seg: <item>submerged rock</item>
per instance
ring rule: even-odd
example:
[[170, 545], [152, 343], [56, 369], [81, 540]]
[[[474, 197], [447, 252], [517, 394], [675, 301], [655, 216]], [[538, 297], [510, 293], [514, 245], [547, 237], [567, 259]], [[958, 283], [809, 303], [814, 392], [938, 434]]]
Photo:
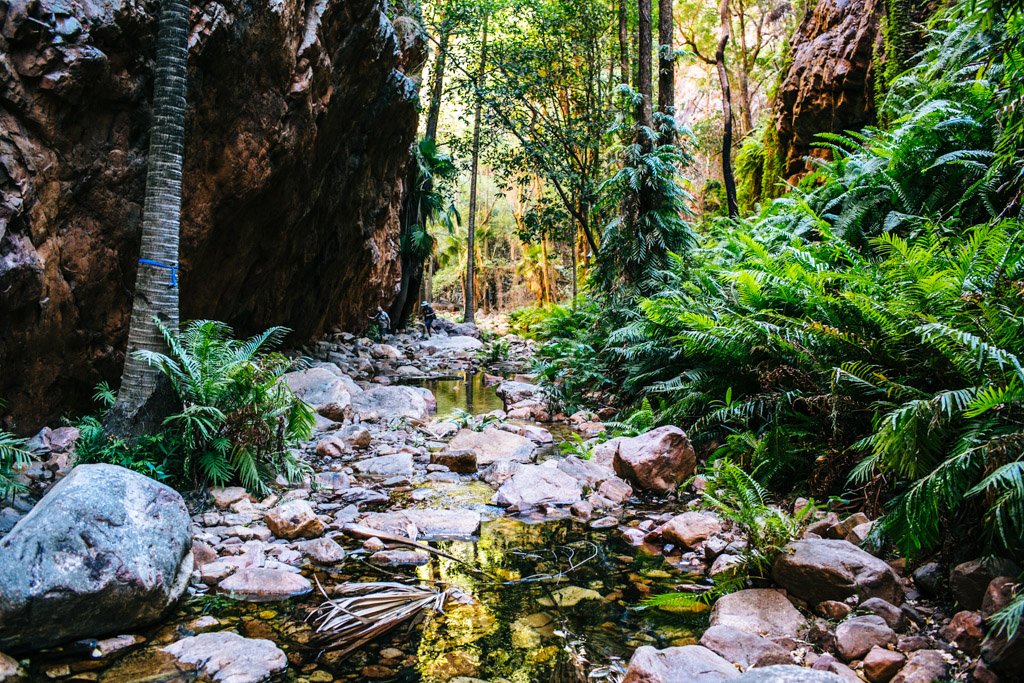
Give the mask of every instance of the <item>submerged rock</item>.
[[778, 665], [752, 669], [734, 680], [738, 683], [844, 683], [844, 679], [836, 674], [824, 671], [804, 668], [793, 665]]
[[695, 453], [685, 433], [675, 426], [663, 426], [636, 437], [618, 440], [613, 460], [614, 471], [621, 477], [641, 489], [661, 494], [671, 493], [683, 481], [693, 474], [696, 463]]
[[727, 625], [717, 625], [708, 629], [701, 638], [699, 643], [744, 670], [754, 667], [785, 664], [791, 664], [793, 660], [789, 652], [771, 640]]
[[233, 632], [215, 632], [201, 634], [183, 639], [164, 647], [162, 651], [171, 655], [181, 663], [197, 669], [219, 683], [260, 683], [285, 670], [288, 664], [286, 654], [270, 640], [245, 638]]
[[318, 517], [309, 503], [304, 500], [292, 500], [270, 509], [265, 517], [265, 521], [270, 530], [278, 537], [290, 540], [298, 538], [316, 538], [322, 535], [325, 530], [325, 525]]
[[471, 537], [478, 532], [481, 522], [481, 514], [475, 511], [462, 509], [417, 509], [375, 513], [369, 513], [358, 521], [361, 525], [389, 534], [410, 537], [409, 528], [413, 527], [419, 536], [429, 539], [463, 539]]
[[888, 564], [844, 540], [818, 539], [809, 539], [792, 542], [785, 547], [773, 564], [772, 573], [773, 580], [792, 594], [813, 605], [826, 600], [844, 601], [847, 597], [856, 596], [862, 599], [877, 597], [897, 605], [903, 603], [903, 590], [895, 573]]
[[288, 571], [263, 567], [247, 567], [240, 570], [220, 582], [217, 589], [233, 598], [253, 602], [276, 601], [307, 594], [312, 590], [312, 585], [308, 580], [299, 574]]
[[503, 400], [506, 410], [511, 406], [526, 400], [535, 400], [543, 397], [543, 393], [540, 387], [535, 384], [515, 381], [504, 381], [496, 389], [497, 395]]
[[429, 419], [430, 407], [423, 390], [408, 386], [376, 386], [360, 393], [352, 398], [353, 409], [360, 419], [368, 421], [378, 420], [384, 422], [396, 419], [407, 418], [422, 421]]
[[690, 511], [674, 517], [655, 531], [667, 542], [676, 543], [688, 549], [695, 549], [699, 547], [713, 534], [722, 531], [723, 525], [722, 519], [712, 513]]
[[117, 466], [98, 464], [76, 466], [62, 481], [55, 485], [0, 543], [0, 648], [49, 646], [75, 639], [121, 633], [157, 620], [184, 594], [192, 571], [191, 522], [182, 497], [172, 489], [142, 475]]

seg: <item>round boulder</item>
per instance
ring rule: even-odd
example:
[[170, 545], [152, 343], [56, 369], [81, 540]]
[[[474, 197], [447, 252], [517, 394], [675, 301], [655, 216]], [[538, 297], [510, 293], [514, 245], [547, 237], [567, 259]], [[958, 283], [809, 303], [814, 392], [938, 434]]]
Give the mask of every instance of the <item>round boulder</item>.
[[78, 465], [46, 494], [0, 543], [0, 649], [47, 647], [71, 640], [126, 632], [160, 618], [184, 594], [192, 570], [191, 521], [183, 499], [175, 490], [142, 475], [110, 464]]
[[686, 434], [675, 426], [663, 426], [638, 436], [618, 441], [613, 460], [613, 466], [616, 474], [641, 489], [661, 494], [671, 493], [682, 482], [693, 474], [696, 462], [695, 452]]
[[904, 595], [898, 577], [888, 564], [844, 540], [816, 539], [794, 541], [785, 547], [773, 564], [772, 579], [792, 594], [813, 605], [828, 600], [845, 601], [847, 597], [856, 596], [862, 599], [877, 597], [896, 605], [902, 604]]

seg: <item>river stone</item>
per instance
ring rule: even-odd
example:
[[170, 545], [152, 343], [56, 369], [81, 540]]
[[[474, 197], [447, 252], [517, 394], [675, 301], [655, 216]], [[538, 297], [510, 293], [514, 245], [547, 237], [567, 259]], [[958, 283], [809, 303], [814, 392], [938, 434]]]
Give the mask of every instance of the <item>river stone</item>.
[[499, 460], [512, 460], [520, 462], [531, 462], [536, 446], [532, 441], [525, 437], [493, 427], [488, 427], [479, 432], [468, 429], [461, 429], [449, 443], [446, 450], [451, 451], [470, 450], [476, 453], [477, 467], [483, 468]]
[[938, 650], [919, 650], [909, 654], [907, 663], [891, 681], [891, 683], [932, 683], [946, 679], [948, 671], [948, 666], [942, 652]]
[[833, 673], [800, 667], [793, 665], [779, 665], [753, 669], [734, 679], [738, 683], [844, 683], [844, 679]]
[[745, 589], [723, 596], [717, 600], [711, 612], [710, 626], [726, 625], [752, 634], [770, 636], [795, 636], [806, 620], [781, 592], [770, 589]]
[[388, 421], [401, 418], [408, 418], [425, 422], [429, 417], [430, 409], [424, 393], [415, 387], [400, 386], [376, 386], [352, 397], [352, 407], [360, 419], [368, 421], [374, 419], [381, 421]]
[[12, 657], [0, 652], [0, 683], [7, 681], [13, 681], [19, 678], [20, 667], [19, 662]]
[[622, 683], [708, 683], [739, 678], [739, 673], [735, 667], [726, 660], [705, 647], [693, 645], [658, 650], [650, 646], [644, 646], [637, 648], [630, 660], [627, 671]]
[[354, 464], [355, 469], [363, 474], [377, 477], [412, 476], [414, 467], [412, 453], [398, 453], [396, 454], [374, 457], [362, 460]]
[[844, 540], [818, 539], [807, 539], [793, 542], [787, 545], [775, 560], [772, 570], [772, 579], [792, 594], [813, 605], [826, 600], [845, 601], [847, 597], [856, 596], [862, 599], [877, 597], [893, 604], [901, 604], [903, 600], [903, 591], [897, 576], [888, 564]]
[[976, 610], [980, 609], [983, 597], [990, 581], [997, 576], [1016, 575], [1020, 572], [1020, 568], [1013, 562], [1002, 558], [982, 558], [962, 563], [954, 567], [950, 574], [949, 584], [952, 595], [961, 609], [970, 610]]
[[590, 461], [609, 468], [613, 468], [615, 456], [618, 451], [619, 444], [629, 437], [615, 437], [603, 443], [595, 445], [591, 450], [591, 457]]
[[290, 540], [298, 538], [315, 538], [321, 536], [325, 530], [325, 525], [318, 517], [309, 503], [304, 500], [291, 500], [269, 510], [265, 516], [265, 522], [273, 534], [278, 537]]
[[506, 507], [513, 511], [522, 511], [542, 506], [553, 505], [570, 505], [580, 500], [582, 495], [582, 488], [577, 480], [556, 468], [534, 465], [523, 465], [507, 480], [502, 484], [492, 499], [493, 504]]
[[769, 639], [726, 625], [717, 625], [709, 628], [701, 637], [700, 644], [745, 670], [755, 667], [784, 664], [791, 664], [793, 660], [788, 651]]
[[299, 574], [288, 571], [263, 567], [246, 567], [236, 572], [219, 583], [218, 589], [235, 599], [253, 602], [278, 601], [309, 593], [313, 587], [308, 580]]
[[571, 455], [557, 461], [557, 468], [592, 489], [597, 489], [603, 481], [617, 477], [612, 469], [589, 460], [583, 460]]
[[215, 505], [220, 508], [228, 508], [233, 504], [249, 497], [247, 491], [242, 487], [228, 487], [224, 488], [218, 487], [213, 487], [209, 489], [209, 493], [213, 500]]
[[258, 683], [269, 680], [276, 674], [285, 670], [288, 664], [285, 653], [270, 640], [245, 638], [233, 632], [211, 632], [189, 637], [173, 643], [161, 649], [183, 664], [198, 669], [218, 683]]
[[427, 350], [433, 349], [437, 352], [474, 352], [483, 348], [483, 342], [473, 337], [464, 335], [456, 335], [448, 337], [435, 336], [421, 342], [420, 347]]
[[186, 590], [193, 566], [191, 547], [191, 521], [182, 497], [172, 489], [142, 475], [114, 465], [96, 464], [78, 466], [56, 484], [0, 542], [0, 648], [27, 646], [39, 648], [81, 638], [123, 633], [154, 621], [174, 605]]
[[459, 473], [473, 473], [477, 471], [477, 455], [475, 451], [467, 449], [465, 450], [449, 450], [432, 453], [430, 459], [432, 464], [441, 465], [448, 468], [449, 471]]
[[863, 660], [862, 666], [864, 674], [871, 683], [885, 683], [895, 676], [907, 660], [903, 654], [881, 647], [875, 646], [867, 654]]
[[479, 512], [463, 509], [416, 509], [374, 513], [368, 513], [358, 523], [381, 532], [408, 537], [408, 526], [414, 526], [421, 537], [432, 540], [449, 539], [468, 539], [478, 532], [481, 522], [481, 516]]
[[897, 641], [896, 634], [881, 617], [873, 614], [868, 615], [852, 617], [839, 624], [835, 631], [837, 653], [847, 662], [861, 658], [875, 646], [895, 645]]
[[396, 549], [392, 550], [381, 550], [372, 554], [368, 559], [371, 564], [387, 566], [422, 566], [428, 564], [430, 557], [427, 552], [418, 550], [411, 550]]
[[613, 461], [613, 468], [618, 475], [641, 489], [661, 494], [671, 493], [682, 482], [693, 474], [696, 463], [695, 453], [686, 434], [676, 426], [662, 426], [639, 436], [620, 440]]
[[657, 529], [657, 533], [661, 536], [664, 541], [674, 543], [692, 550], [699, 548], [707, 538], [723, 529], [722, 520], [716, 514], [693, 511], [689, 511], [674, 517]]
[[329, 565], [338, 563], [344, 559], [346, 554], [342, 546], [332, 539], [328, 538], [319, 538], [319, 539], [303, 542], [298, 545], [298, 549], [305, 555], [313, 561], [323, 565]]
[[504, 381], [496, 389], [496, 394], [503, 400], [506, 410], [511, 406], [522, 401], [539, 399], [543, 398], [542, 390], [537, 385], [525, 382], [511, 381]]
[[316, 412], [330, 420], [343, 421], [351, 417], [353, 409], [352, 398], [345, 384], [339, 376], [322, 367], [313, 367], [302, 370], [286, 373], [283, 377], [285, 382], [295, 395], [313, 407]]

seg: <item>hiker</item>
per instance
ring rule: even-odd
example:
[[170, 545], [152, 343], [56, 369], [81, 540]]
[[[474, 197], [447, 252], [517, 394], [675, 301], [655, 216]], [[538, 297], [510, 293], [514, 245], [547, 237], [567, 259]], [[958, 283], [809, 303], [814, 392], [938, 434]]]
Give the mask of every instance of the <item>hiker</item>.
[[378, 306], [376, 314], [368, 317], [376, 322], [379, 328], [381, 340], [385, 339], [390, 332], [391, 321], [389, 316], [382, 307]]
[[425, 329], [427, 339], [431, 336], [437, 317], [435, 312], [429, 302], [424, 300], [421, 304], [421, 314], [423, 318]]

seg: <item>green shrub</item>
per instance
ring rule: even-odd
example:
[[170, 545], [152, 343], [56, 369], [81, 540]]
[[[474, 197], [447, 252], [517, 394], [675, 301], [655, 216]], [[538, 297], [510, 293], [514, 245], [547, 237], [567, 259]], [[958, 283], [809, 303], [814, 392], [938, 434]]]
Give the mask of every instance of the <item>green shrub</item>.
[[23, 485], [17, 480], [17, 471], [30, 465], [30, 453], [24, 448], [26, 441], [0, 429], [0, 501], [8, 499], [24, 489]]
[[[144, 357], [166, 375], [181, 403], [181, 410], [165, 418], [162, 432], [127, 443], [104, 435], [99, 418], [88, 418], [79, 425], [83, 435], [78, 450], [78, 462], [113, 462], [187, 488], [238, 483], [257, 494], [267, 493], [269, 483], [278, 475], [297, 482], [310, 467], [289, 449], [294, 443], [311, 437], [315, 421], [313, 410], [293, 394], [281, 377], [295, 365], [287, 357], [268, 351], [281, 343], [289, 330], [277, 326], [246, 340], [233, 339], [231, 329], [223, 323], [203, 320], [187, 323], [176, 337], [167, 329], [162, 330], [170, 353], [143, 352]], [[110, 399], [110, 393], [101, 390], [97, 395]]]

